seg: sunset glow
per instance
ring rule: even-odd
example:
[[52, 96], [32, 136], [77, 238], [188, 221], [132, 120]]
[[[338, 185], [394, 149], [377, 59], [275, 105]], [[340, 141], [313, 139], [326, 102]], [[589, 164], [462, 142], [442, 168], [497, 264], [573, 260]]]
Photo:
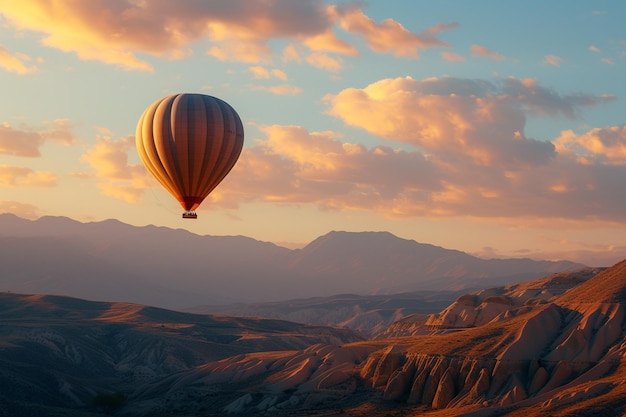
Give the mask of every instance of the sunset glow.
[[[75, 1], [65, 0], [0, 0], [0, 180], [0, 213], [10, 212], [32, 220], [45, 215], [65, 216], [84, 222], [114, 218], [129, 224], [184, 228], [201, 235], [241, 235], [298, 248], [330, 230], [366, 231], [385, 230], [401, 237], [487, 257], [530, 257], [540, 259], [568, 259], [593, 265], [608, 266], [626, 257], [626, 64], [625, 3], [620, 1], [555, 3], [382, 1], [333, 3], [311, 0], [169, 2], [122, 0]], [[237, 165], [198, 210], [198, 221], [182, 221], [178, 204], [145, 170], [135, 150], [135, 127], [144, 109], [158, 98], [181, 92], [195, 92], [217, 96], [235, 107], [245, 126], [245, 144]]]

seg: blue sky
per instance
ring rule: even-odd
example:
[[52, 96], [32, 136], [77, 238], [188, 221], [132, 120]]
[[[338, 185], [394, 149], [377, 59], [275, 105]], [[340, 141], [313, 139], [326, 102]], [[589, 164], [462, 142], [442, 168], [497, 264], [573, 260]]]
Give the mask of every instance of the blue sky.
[[[290, 246], [299, 246], [331, 230], [387, 230], [399, 236], [487, 257], [520, 256], [554, 259], [566, 258], [604, 266], [626, 257], [626, 117], [624, 72], [626, 61], [625, 3], [621, 1], [574, 2], [412, 1], [330, 2], [312, 1], [87, 1], [0, 0], [0, 178], [0, 210], [33, 219], [46, 215], [67, 216], [83, 222], [115, 218], [134, 225], [154, 224], [214, 235], [243, 235]], [[198, 221], [182, 221], [178, 204], [143, 170], [134, 147], [134, 129], [143, 110], [156, 99], [179, 92], [197, 92], [218, 96], [236, 108], [244, 123], [247, 141], [236, 168], [200, 207]]]

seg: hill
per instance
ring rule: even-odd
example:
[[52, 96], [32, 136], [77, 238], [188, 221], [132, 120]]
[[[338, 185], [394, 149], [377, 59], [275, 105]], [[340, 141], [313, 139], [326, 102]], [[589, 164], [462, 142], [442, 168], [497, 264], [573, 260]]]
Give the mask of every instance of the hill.
[[590, 269], [552, 274], [537, 280], [484, 289], [462, 295], [437, 314], [423, 315], [423, 330], [410, 332], [399, 321], [375, 339], [365, 340], [349, 330], [297, 324], [279, 320], [188, 314], [135, 304], [94, 302], [60, 296], [0, 294], [0, 386], [0, 409], [11, 415], [96, 417], [108, 414], [131, 417], [162, 415], [329, 416], [333, 415], [358, 416], [526, 416], [623, 415], [626, 410], [626, 305], [620, 298], [626, 284], [626, 261], [604, 270]]
[[359, 336], [347, 330], [308, 326], [277, 320], [188, 314], [134, 304], [95, 302], [59, 296], [0, 293], [0, 387], [0, 410], [4, 416], [50, 416], [97, 415], [101, 410], [92, 404], [97, 395], [130, 394], [139, 387], [206, 363], [258, 351], [294, 351], [318, 344], [339, 344], [361, 340]]
[[302, 249], [292, 250], [241, 236], [201, 236], [185, 231], [153, 226], [135, 227], [113, 220], [84, 223], [61, 217], [43, 217], [32, 222], [10, 214], [1, 214], [0, 219], [0, 244], [5, 249], [0, 254], [0, 290], [27, 293], [57, 294], [104, 301], [123, 301], [178, 309], [204, 305], [222, 305], [236, 302], [253, 303], [301, 298], [322, 297], [355, 292], [359, 295], [386, 294], [419, 291], [465, 291], [533, 279], [555, 272], [579, 269], [582, 265], [566, 261], [554, 262], [525, 259], [480, 259], [461, 252], [399, 238], [385, 232], [331, 232], [315, 240]]

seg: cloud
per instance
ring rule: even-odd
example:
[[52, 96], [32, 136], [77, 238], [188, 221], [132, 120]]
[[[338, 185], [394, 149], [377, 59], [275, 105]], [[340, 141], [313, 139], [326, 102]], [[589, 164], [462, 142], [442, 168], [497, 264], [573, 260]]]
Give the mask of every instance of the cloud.
[[275, 86], [253, 86], [252, 89], [258, 91], [263, 91], [278, 95], [293, 95], [300, 94], [303, 90], [298, 87], [285, 84]]
[[358, 49], [354, 46], [345, 41], [338, 39], [336, 35], [329, 29], [326, 31], [314, 36], [305, 39], [303, 42], [310, 50], [317, 52], [325, 52], [351, 56], [358, 56], [359, 54]]
[[53, 187], [57, 185], [56, 179], [56, 175], [50, 172], [42, 171], [35, 171], [29, 168], [6, 165], [0, 165], [0, 187], [8, 188], [23, 187]]
[[599, 104], [615, 101], [615, 97], [611, 95], [600, 95], [598, 96], [580, 93], [564, 95], [560, 94], [552, 88], [540, 86], [535, 79], [520, 79], [512, 77], [507, 77], [502, 80], [501, 88], [505, 94], [504, 99], [512, 105], [520, 105], [529, 115], [558, 117], [563, 116], [570, 119], [578, 119], [580, 110], [587, 107], [593, 107]]
[[39, 211], [38, 207], [31, 204], [16, 201], [4, 200], [0, 200], [0, 213], [12, 213], [17, 215], [22, 218], [34, 220], [40, 217]]
[[486, 47], [478, 45], [472, 45], [470, 49], [472, 55], [477, 56], [485, 56], [495, 60], [504, 60], [507, 58], [506, 57], [498, 53], [492, 51]]
[[0, 125], [0, 153], [25, 157], [37, 157], [41, 156], [39, 149], [44, 142], [43, 137], [37, 132], [17, 130], [12, 128], [9, 124], [5, 123]]
[[[2, 14], [10, 25], [21, 31], [31, 31], [41, 34], [43, 45], [76, 54], [82, 60], [95, 60], [129, 70], [152, 71], [153, 67], [148, 58], [183, 59], [193, 54], [192, 44], [206, 42], [206, 52], [217, 59], [258, 64], [271, 62], [274, 54], [272, 44], [276, 39], [305, 47], [311, 54], [356, 56], [360, 53], [355, 46], [337, 36], [335, 31], [340, 29], [364, 38], [368, 46], [378, 53], [389, 53], [399, 56], [417, 57], [417, 49], [449, 46], [435, 36], [440, 32], [458, 26], [457, 24], [437, 25], [421, 33], [412, 33], [390, 18], [378, 24], [365, 15], [359, 6], [354, 4], [344, 7], [325, 5], [317, 0], [257, 2], [245, 0], [189, 2], [118, 0], [96, 0], [85, 2], [58, 0], [51, 4], [46, 0], [30, 0], [28, 7], [9, 0], [0, 0]], [[16, 72], [29, 70], [20, 58], [4, 51], [2, 62]]]
[[340, 142], [334, 132], [309, 132], [302, 127], [274, 125], [261, 128], [267, 134], [267, 140], [258, 141], [255, 147], [245, 148], [237, 164], [227, 179], [225, 186], [217, 189], [211, 196], [222, 203], [237, 200], [258, 200], [281, 203], [315, 203], [325, 208], [338, 209], [370, 209], [384, 211], [390, 200], [401, 198], [403, 192], [419, 193], [441, 188], [434, 176], [429, 175], [431, 163], [420, 152], [408, 152], [380, 146], [369, 149], [359, 144]]
[[[140, 164], [128, 164], [128, 152], [136, 147], [133, 135], [116, 141], [107, 136], [97, 136], [97, 141], [81, 157], [81, 161], [90, 165], [95, 172], [95, 176], [99, 181], [98, 186], [104, 195], [124, 200], [130, 203], [136, 203], [143, 194], [145, 189], [155, 183]], [[76, 177], [86, 177], [83, 174]]]
[[601, 52], [599, 48], [593, 45], [590, 45], [588, 48], [588, 50], [595, 53], [599, 53]]
[[103, 195], [124, 201], [131, 204], [136, 203], [140, 200], [144, 193], [144, 190], [132, 185], [127, 185], [116, 182], [100, 182], [97, 186], [101, 191]]
[[248, 68], [249, 72], [251, 72], [256, 79], [264, 79], [277, 78], [283, 80], [283, 81], [287, 79], [287, 77], [283, 70], [275, 69], [270, 70], [264, 67], [260, 66], [253, 66]]
[[410, 144], [428, 153], [457, 155], [461, 152], [477, 163], [513, 166], [543, 164], [555, 155], [551, 143], [526, 137], [524, 133], [526, 114], [574, 116], [579, 107], [592, 106], [605, 100], [594, 96], [562, 96], [529, 80], [507, 78], [494, 83], [478, 80], [457, 79], [452, 77], [427, 79], [419, 81], [406, 77], [379, 81], [361, 89], [346, 89], [335, 95], [328, 95], [325, 100], [329, 106], [328, 113], [340, 118], [349, 125], [362, 128], [373, 134], [385, 139]]
[[626, 165], [626, 125], [601, 128], [595, 128], [579, 136], [572, 131], [564, 131], [555, 141], [557, 148], [562, 151], [569, 151], [577, 154], [583, 163], [597, 163], [605, 165]]
[[288, 44], [283, 50], [282, 58], [283, 62], [289, 62], [294, 61], [300, 63], [303, 61], [302, 54], [303, 56], [304, 51], [296, 45], [292, 44]]
[[575, 117], [581, 109], [594, 106], [612, 99], [602, 96], [561, 94], [530, 79], [505, 78], [492, 81], [451, 78], [432, 78], [419, 81], [406, 77], [379, 81], [361, 89], [347, 89], [325, 98], [330, 114], [387, 141], [390, 145], [367, 147], [331, 131], [311, 132], [300, 126], [276, 125], [261, 127], [265, 137], [246, 149], [226, 181], [211, 198], [223, 207], [234, 207], [241, 201], [259, 201], [289, 204], [310, 203], [325, 209], [374, 211], [390, 217], [451, 216], [486, 218], [503, 223], [529, 225], [549, 221], [552, 226], [563, 221], [571, 227], [587, 222], [606, 223], [626, 221], [626, 189], [622, 186], [626, 173], [626, 135], [624, 126], [593, 129], [583, 134], [565, 132], [557, 138], [535, 139], [523, 134], [527, 117]]
[[546, 55], [543, 62], [546, 64], [554, 66], [560, 66], [562, 60], [563, 59], [555, 55]]
[[[310, 132], [302, 127], [273, 125], [262, 128], [267, 139], [257, 141], [256, 146], [245, 148], [239, 161], [223, 185], [211, 195], [212, 204], [235, 208], [242, 201], [260, 201], [281, 204], [315, 204], [324, 209], [374, 211], [389, 217], [454, 216], [486, 218], [503, 223], [531, 225], [549, 221], [552, 227], [561, 222], [567, 223], [570, 228], [587, 221], [596, 224], [626, 221], [626, 214], [623, 209], [626, 200], [623, 179], [626, 175], [626, 164], [611, 164], [602, 158], [580, 159], [586, 155], [548, 143], [528, 146], [539, 155], [540, 161], [525, 165], [503, 164], [500, 160], [485, 165], [465, 156], [466, 149], [433, 151], [427, 155], [419, 150], [409, 151], [386, 146], [366, 147], [360, 144], [342, 140], [335, 132]], [[616, 153], [612, 151], [597, 151], [606, 158]], [[620, 129], [609, 129], [611, 135], [617, 135]], [[544, 146], [538, 152], [532, 146]], [[587, 135], [599, 135], [596, 131]]]
[[602, 62], [609, 65], [613, 65], [614, 64], [614, 60], [610, 58], [602, 58], [601, 61]]
[[312, 53], [306, 58], [306, 62], [307, 62], [314, 67], [332, 72], [336, 72], [341, 70], [343, 66], [340, 59], [330, 57], [329, 55], [320, 53]]
[[561, 95], [552, 89], [541, 86], [534, 80], [509, 77], [492, 82], [449, 77], [427, 79], [419, 81], [409, 77], [380, 80], [362, 89], [350, 88], [333, 95], [326, 96], [325, 101], [329, 106], [328, 113], [342, 119], [346, 124], [364, 129], [373, 134], [387, 140], [410, 144], [429, 153], [457, 153], [462, 150], [464, 155], [484, 164], [499, 163], [503, 165], [535, 165], [545, 162], [553, 156], [553, 147], [549, 143], [524, 136], [525, 121], [527, 116], [564, 116], [568, 118], [576, 118], [580, 109], [615, 100], [612, 96], [574, 95]]
[[386, 19], [379, 24], [364, 14], [362, 10], [354, 4], [346, 6], [329, 6], [330, 11], [338, 18], [340, 26], [347, 32], [357, 34], [364, 38], [370, 48], [377, 53], [388, 53], [398, 56], [418, 58], [418, 49], [424, 49], [436, 47], [450, 47], [447, 43], [440, 40], [435, 35], [440, 32], [458, 27], [458, 23], [444, 24], [439, 24], [419, 34], [409, 31], [399, 23], [391, 19]]
[[466, 58], [461, 55], [445, 51], [440, 53], [443, 59], [450, 62], [462, 62], [466, 61]]
[[77, 138], [71, 130], [73, 126], [69, 123], [68, 119], [57, 119], [50, 123], [46, 123], [46, 125], [53, 125], [49, 128], [41, 131], [40, 134], [45, 141], [54, 141], [59, 142], [66, 146], [70, 146], [75, 144], [77, 142]]
[[230, 59], [245, 62], [262, 62], [272, 50], [266, 45], [270, 39], [279, 38], [305, 39], [318, 36], [328, 31], [332, 24], [324, 8], [316, 1], [302, 1], [278, 0], [270, 3], [241, 0], [173, 3], [168, 1], [100, 0], [79, 3], [69, 0], [58, 0], [51, 6], [46, 0], [32, 0], [27, 8], [10, 1], [2, 1], [2, 14], [19, 29], [43, 33], [43, 43], [48, 46], [77, 54], [81, 59], [95, 60], [133, 70], [152, 71], [152, 66], [147, 60], [140, 58], [138, 54], [147, 54], [161, 58], [180, 59], [190, 55], [189, 44], [203, 39], [212, 44], [209, 53], [221, 59]]
[[277, 69], [272, 69], [271, 72], [272, 76], [281, 80], [285, 81], [287, 80], [287, 76], [285, 72], [281, 70]]
[[248, 68], [249, 71], [253, 74], [254, 78], [259, 79], [269, 79], [270, 77], [270, 71], [265, 68], [261, 66], [253, 66]]
[[53, 121], [48, 129], [42, 128], [35, 130], [31, 128], [25, 127], [21, 130], [14, 128], [7, 123], [0, 124], [0, 154], [6, 154], [24, 157], [41, 157], [40, 148], [45, 143], [49, 141], [54, 141], [59, 142], [67, 146], [72, 145], [76, 142], [76, 138], [71, 129], [72, 127], [66, 119], [58, 119]]
[[25, 62], [31, 61], [27, 55], [21, 54], [17, 54], [13, 55], [4, 47], [0, 44], [0, 68], [2, 68], [9, 72], [17, 73], [21, 75], [36, 72], [38, 67], [34, 66], [27, 66]]

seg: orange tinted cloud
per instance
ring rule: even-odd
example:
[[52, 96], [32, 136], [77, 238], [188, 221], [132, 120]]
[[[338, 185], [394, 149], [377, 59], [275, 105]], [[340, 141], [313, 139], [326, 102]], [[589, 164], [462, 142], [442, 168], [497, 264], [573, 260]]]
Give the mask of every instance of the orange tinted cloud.
[[555, 55], [546, 55], [544, 59], [544, 63], [554, 66], [560, 66], [562, 59], [559, 57]]
[[[261, 201], [281, 203], [312, 203], [324, 208], [375, 211], [391, 217], [438, 216], [467, 216], [493, 218], [516, 223], [522, 218], [528, 223], [544, 218], [589, 220], [601, 215], [604, 222], [626, 221], [626, 194], [620, 178], [626, 178], [624, 127], [616, 127], [591, 131], [583, 135], [571, 134], [564, 139], [540, 140], [527, 137], [523, 132], [527, 116], [575, 117], [581, 109], [612, 100], [611, 96], [565, 95], [541, 86], [536, 80], [507, 78], [494, 81], [436, 78], [419, 81], [407, 77], [383, 80], [361, 89], [348, 89], [326, 99], [331, 114], [390, 142], [390, 146], [367, 147], [331, 132], [311, 132], [299, 126], [270, 126], [262, 128], [267, 138], [246, 149], [224, 187], [218, 191], [220, 204], [235, 206], [237, 201]], [[394, 148], [394, 142], [404, 142], [404, 149]], [[414, 146], [414, 150], [406, 150], [406, 144]]]
[[36, 132], [16, 130], [8, 124], [6, 123], [0, 125], [0, 153], [26, 157], [37, 157], [41, 156], [39, 149], [44, 141], [43, 137]]
[[0, 200], [0, 212], [5, 213], [13, 213], [18, 215], [23, 218], [34, 220], [40, 217], [39, 209], [35, 206], [31, 204], [16, 201], [4, 200]]
[[502, 55], [498, 53], [492, 51], [486, 47], [478, 45], [472, 45], [470, 49], [473, 55], [476, 56], [485, 56], [495, 60], [502, 60], [507, 59]]
[[300, 63], [304, 60], [302, 58], [304, 51], [296, 45], [292, 44], [288, 44], [283, 50], [282, 59], [285, 63], [286, 62], [294, 61]]
[[283, 126], [276, 125], [263, 128], [268, 140], [259, 141], [257, 146], [245, 149], [239, 161], [227, 179], [227, 185], [217, 191], [223, 201], [229, 201], [229, 195], [238, 196], [243, 200], [258, 200], [287, 203], [314, 203], [327, 208], [344, 209], [371, 209], [385, 212], [394, 199], [403, 200], [403, 193], [420, 194], [427, 199], [428, 191], [439, 187], [435, 175], [428, 175], [432, 170], [430, 162], [420, 153], [396, 150], [386, 147], [377, 147], [370, 149], [358, 144], [342, 143], [333, 132], [310, 132], [300, 126]]
[[333, 72], [336, 72], [342, 69], [343, 66], [340, 59], [332, 57], [326, 54], [318, 53], [312, 53], [306, 58], [306, 62], [315, 67]]
[[581, 163], [573, 152], [554, 152], [553, 144], [545, 143], [546, 148], [552, 151], [549, 158], [534, 164], [504, 166], [498, 161], [488, 165], [467, 157], [464, 149], [450, 149], [433, 151], [427, 155], [418, 150], [409, 151], [380, 146], [369, 148], [357, 143], [344, 142], [332, 132], [310, 132], [299, 126], [270, 126], [263, 129], [268, 138], [245, 150], [223, 187], [217, 190], [218, 205], [234, 207], [237, 201], [261, 201], [279, 203], [310, 203], [329, 209], [375, 211], [390, 217], [441, 216], [466, 216], [492, 218], [517, 223], [523, 218], [526, 224], [546, 218], [555, 219], [586, 220], [622, 222], [626, 220], [623, 208], [626, 198], [621, 179], [626, 176], [626, 165], [609, 165], [596, 161]]
[[320, 52], [327, 52], [351, 56], [355, 56], [359, 55], [357, 48], [345, 41], [340, 40], [330, 29], [326, 31], [314, 36], [307, 38], [303, 41], [303, 44], [313, 51]]
[[461, 62], [466, 61], [466, 58], [461, 55], [445, 51], [440, 53], [443, 59], [450, 62]]
[[341, 26], [345, 31], [362, 36], [372, 50], [378, 53], [390, 53], [396, 56], [401, 56], [418, 58], [418, 49], [423, 49], [435, 47], [448, 47], [449, 45], [437, 38], [435, 34], [444, 30], [458, 27], [457, 23], [437, 25], [419, 34], [409, 31], [401, 24], [391, 19], [385, 19], [382, 23], [377, 23], [366, 15], [360, 8], [354, 5], [344, 7], [329, 6], [333, 13], [337, 15]]
[[528, 79], [505, 78], [493, 83], [480, 80], [457, 79], [452, 77], [427, 79], [420, 81], [406, 77], [381, 80], [362, 89], [346, 89], [335, 95], [328, 95], [325, 99], [329, 106], [328, 113], [340, 118], [349, 125], [362, 128], [384, 139], [411, 144], [429, 153], [460, 152], [481, 164], [532, 165], [544, 163], [555, 155], [552, 144], [526, 137], [524, 131], [526, 113], [534, 115], [576, 117], [579, 109], [610, 101], [612, 97], [586, 95], [561, 95]]
[[265, 91], [273, 94], [280, 95], [295, 95], [301, 93], [302, 89], [298, 87], [285, 84], [274, 86], [253, 86], [252, 89], [258, 91]]
[[[543, 163], [553, 156], [553, 146], [548, 143], [525, 137], [523, 133], [525, 120], [523, 106], [538, 110], [543, 105], [552, 105], [549, 111], [571, 112], [571, 104], [563, 97], [556, 97], [553, 103], [545, 103], [533, 96], [545, 94], [550, 97], [549, 92], [545, 92], [539, 86], [527, 87], [516, 79], [505, 79], [498, 85], [484, 81], [449, 78], [418, 80], [407, 77], [379, 81], [361, 89], [346, 89], [335, 95], [326, 96], [326, 101], [330, 106], [329, 113], [342, 119], [350, 125], [362, 128], [377, 136], [390, 140], [411, 144], [427, 152], [462, 152], [479, 164], [498, 164], [531, 165]], [[528, 97], [523, 96], [524, 91]]]
[[286, 74], [282, 70], [276, 69], [272, 69], [270, 70], [264, 67], [260, 66], [253, 66], [247, 69], [253, 74], [256, 79], [268, 79], [274, 77], [282, 80], [286, 80], [287, 78]]
[[105, 136], [97, 136], [97, 142], [82, 155], [81, 161], [90, 164], [95, 171], [95, 175], [100, 181], [98, 185], [104, 195], [125, 200], [130, 203], [137, 202], [143, 193], [145, 188], [154, 183], [140, 164], [128, 164], [128, 154], [135, 149], [135, 138], [131, 136], [123, 139], [113, 140]]
[[[418, 48], [443, 47], [448, 45], [436, 37], [436, 33], [458, 25], [437, 25], [419, 34], [409, 31], [391, 18], [378, 24], [365, 15], [358, 5], [343, 7], [327, 6], [315, 0], [258, 2], [246, 0], [191, 2], [117, 0], [96, 0], [85, 2], [58, 0], [51, 3], [46, 0], [31, 0], [27, 3], [8, 0], [0, 0], [1, 12], [16, 29], [41, 33], [43, 44], [63, 51], [76, 53], [80, 59], [96, 60], [131, 70], [152, 71], [153, 65], [140, 54], [169, 59], [182, 59], [192, 54], [191, 44], [203, 40], [207, 42], [207, 53], [218, 59], [252, 63], [270, 63], [274, 52], [269, 44], [271, 40], [280, 39], [301, 45], [313, 53], [358, 56], [357, 48], [334, 34], [333, 30], [338, 27], [363, 37], [370, 48], [379, 53], [416, 57]], [[25, 71], [29, 69], [19, 57], [0, 51], [0, 65], [15, 71]]]
[[582, 157], [587, 158], [587, 162], [591, 157], [595, 161], [602, 164], [619, 165], [626, 165], [626, 125], [601, 128], [595, 128], [581, 135], [577, 135], [571, 131], [563, 132], [555, 142], [557, 149], [573, 152]]
[[97, 177], [111, 179], [130, 179], [142, 173], [143, 170], [140, 165], [128, 165], [128, 152], [135, 149], [135, 142], [134, 137], [130, 136], [123, 139], [113, 140], [109, 137], [105, 136], [98, 136], [95, 144], [81, 157], [81, 161], [88, 163], [95, 169]]
[[0, 165], [0, 187], [12, 188], [15, 187], [53, 187], [57, 185], [56, 179], [56, 175], [50, 172], [40, 171], [35, 171], [29, 168], [6, 165]]
[[7, 123], [0, 124], [0, 154], [6, 154], [24, 157], [40, 157], [40, 147], [47, 141], [57, 141], [67, 145], [75, 144], [76, 139], [67, 120], [59, 119], [54, 121], [49, 129], [45, 129], [37, 130], [26, 128], [22, 130], [14, 128]]
[[0, 45], [0, 68], [2, 68], [9, 72], [13, 72], [19, 74], [24, 74], [31, 73], [37, 71], [37, 67], [33, 65], [28, 67], [27, 62], [31, 60], [28, 56], [21, 54], [16, 54], [12, 55], [6, 48]]

